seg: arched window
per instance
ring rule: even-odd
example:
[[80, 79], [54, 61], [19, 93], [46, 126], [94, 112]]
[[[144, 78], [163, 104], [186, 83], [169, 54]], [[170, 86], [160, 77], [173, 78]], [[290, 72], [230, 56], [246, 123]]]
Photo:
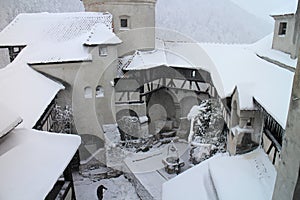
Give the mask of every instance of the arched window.
[[95, 93], [96, 98], [103, 97], [104, 97], [104, 90], [102, 86], [98, 85], [96, 88], [96, 95]]
[[84, 97], [87, 98], [92, 98], [92, 88], [88, 86], [84, 88]]

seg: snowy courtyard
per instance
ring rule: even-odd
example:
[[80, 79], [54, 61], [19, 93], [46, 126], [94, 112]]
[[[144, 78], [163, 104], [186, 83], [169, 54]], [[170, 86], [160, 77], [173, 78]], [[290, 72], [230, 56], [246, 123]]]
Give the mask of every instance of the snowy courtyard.
[[105, 200], [109, 200], [113, 199], [118, 200], [140, 200], [136, 193], [134, 186], [122, 175], [114, 178], [106, 178], [108, 179], [99, 178], [105, 169], [104, 167], [102, 172], [98, 170], [90, 170], [88, 175], [82, 175], [78, 173], [74, 173], [74, 179], [75, 191], [77, 200], [98, 200], [97, 193], [97, 188], [101, 185], [105, 186], [108, 189], [104, 192], [103, 199]]
[[300, 53], [300, 3], [296, 0], [254, 0], [250, 1], [236, 0], [113, 0], [14, 0], [10, 1], [0, 0], [0, 116], [0, 200], [200, 200], [285, 200], [300, 199], [299, 149], [300, 111], [300, 64], [298, 60]]

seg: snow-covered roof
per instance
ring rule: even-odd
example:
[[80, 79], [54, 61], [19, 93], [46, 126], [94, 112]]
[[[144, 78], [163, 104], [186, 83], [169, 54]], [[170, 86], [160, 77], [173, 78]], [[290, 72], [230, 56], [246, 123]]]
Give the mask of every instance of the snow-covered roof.
[[86, 45], [90, 45], [111, 44], [117, 44], [121, 43], [121, 40], [109, 29], [102, 23], [99, 23], [95, 25], [91, 31], [89, 36], [87, 40], [84, 44]]
[[43, 113], [59, 91], [64, 88], [62, 85], [51, 80], [39, 73], [35, 71], [27, 65], [17, 62], [13, 62], [4, 68], [0, 69], [0, 92], [1, 96], [0, 100], [0, 104], [4, 107], [10, 110], [15, 113], [23, 119], [23, 122], [19, 126], [28, 128], [32, 128], [40, 118]]
[[18, 57], [23, 57], [21, 58], [31, 64], [38, 63], [64, 62], [73, 61], [89, 61], [92, 59], [87, 47], [83, 44], [91, 45], [102, 44], [115, 44], [121, 42], [112, 31], [112, 15], [108, 13], [92, 12], [77, 12], [73, 13], [43, 13], [19, 14], [0, 34], [0, 47], [15, 46], [27, 46]]
[[137, 55], [132, 56], [131, 58], [127, 57], [128, 62], [124, 62], [124, 70], [141, 70], [162, 65], [176, 67], [181, 67], [201, 69], [208, 71], [211, 75], [213, 83], [217, 90], [221, 98], [230, 97], [236, 87], [239, 95], [239, 106], [241, 110], [250, 110], [255, 109], [253, 98], [262, 105], [284, 129], [286, 124], [293, 78], [294, 73], [267, 61], [259, 57], [267, 57], [290, 67], [295, 67], [297, 60], [293, 60], [287, 54], [271, 49], [272, 40], [270, 35], [256, 43], [251, 45], [237, 45], [215, 44], [205, 43], [201, 44], [177, 42], [165, 42], [162, 46], [160, 42], [159, 49], [151, 52], [141, 52]]
[[168, 66], [168, 64], [166, 58], [165, 51], [157, 49], [158, 50], [148, 51], [137, 51], [132, 55], [127, 56], [123, 58], [122, 57], [123, 69], [126, 70], [143, 70], [161, 66]]
[[282, 6], [278, 7], [274, 10], [273, 11], [271, 14], [270, 12], [271, 16], [282, 16], [290, 14], [295, 14], [297, 9], [298, 0], [286, 0]]
[[235, 156], [223, 155], [217, 155], [184, 172], [176, 177], [163, 184], [163, 200], [171, 199], [176, 200], [187, 199], [191, 200], [196, 199], [207, 200], [224, 199], [222, 200], [243, 199], [247, 200], [260, 199], [271, 199], [276, 179], [276, 170], [263, 150], [260, 148], [247, 154]]
[[272, 49], [272, 47], [273, 33], [272, 33], [262, 39], [251, 45], [250, 44], [248, 48], [253, 51], [258, 55], [262, 57], [265, 57], [279, 62], [290, 67], [295, 68], [296, 68], [297, 63], [298, 59], [292, 59], [289, 54], [283, 52], [278, 50]]
[[15, 129], [4, 137], [0, 138], [0, 177], [0, 199], [9, 199], [13, 200], [26, 199], [44, 199], [50, 191], [69, 163], [74, 155], [81, 141], [79, 136], [73, 135], [51, 133], [25, 129]]
[[6, 134], [14, 128], [20, 123], [22, 122], [22, 119], [15, 113], [11, 111], [7, 108], [4, 106], [0, 104], [0, 111], [1, 109], [0, 116], [0, 138]]
[[199, 47], [197, 44], [183, 43], [185, 45], [179, 45], [175, 42], [164, 42], [160, 40], [156, 40], [156, 49], [152, 51], [137, 51], [132, 55], [124, 57], [122, 61], [124, 70], [143, 70], [160, 66], [168, 66], [176, 68], [182, 68], [197, 69], [201, 69], [201, 66], [197, 65], [197, 61], [195, 61], [195, 57], [191, 59], [191, 55], [183, 55], [184, 52], [189, 53], [188, 49], [190, 44], [192, 47], [190, 48], [196, 48], [195, 46]]
[[[285, 129], [286, 124], [292, 87], [294, 73], [280, 67], [264, 60], [258, 57], [254, 51], [249, 48], [249, 45], [232, 45], [210, 44], [199, 44], [213, 61], [216, 68], [220, 76], [225, 97], [231, 96], [234, 89], [236, 86], [239, 96], [239, 106], [241, 110], [250, 110], [254, 108], [252, 98], [254, 97], [279, 124]], [[214, 82], [215, 86], [220, 94], [222, 94], [220, 86]]]

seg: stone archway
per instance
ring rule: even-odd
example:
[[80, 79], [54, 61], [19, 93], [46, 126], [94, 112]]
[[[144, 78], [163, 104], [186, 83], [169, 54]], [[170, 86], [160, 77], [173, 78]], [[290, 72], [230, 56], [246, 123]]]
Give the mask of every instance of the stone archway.
[[175, 128], [178, 128], [179, 124], [180, 114], [180, 105], [176, 96], [173, 92], [167, 89], [164, 88], [159, 90], [152, 93], [151, 94], [151, 95], [147, 97], [147, 114], [149, 118], [149, 132], [153, 134], [157, 134], [161, 131], [169, 131]]
[[187, 116], [189, 113], [192, 107], [199, 104], [200, 103], [202, 99], [194, 95], [192, 96], [187, 96], [181, 99], [180, 102], [181, 114], [180, 121], [180, 125], [179, 129], [178, 134], [181, 138], [187, 138], [190, 128], [190, 122], [187, 118]]
[[125, 141], [123, 140], [134, 138], [138, 138], [139, 136], [140, 124], [138, 114], [134, 111], [130, 109], [125, 109], [118, 111], [116, 114], [116, 120], [120, 134], [121, 140]]

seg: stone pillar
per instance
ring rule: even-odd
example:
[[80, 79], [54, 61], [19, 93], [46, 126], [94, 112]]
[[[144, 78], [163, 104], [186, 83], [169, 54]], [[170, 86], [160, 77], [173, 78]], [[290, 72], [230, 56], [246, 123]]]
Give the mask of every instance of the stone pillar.
[[277, 170], [277, 177], [272, 200], [283, 200], [300, 199], [300, 196], [296, 197], [297, 193], [295, 190], [298, 181], [299, 173], [300, 151], [300, 91], [300, 62], [298, 62], [294, 78], [293, 86], [290, 103], [288, 118], [286, 129], [282, 147], [281, 158]]

